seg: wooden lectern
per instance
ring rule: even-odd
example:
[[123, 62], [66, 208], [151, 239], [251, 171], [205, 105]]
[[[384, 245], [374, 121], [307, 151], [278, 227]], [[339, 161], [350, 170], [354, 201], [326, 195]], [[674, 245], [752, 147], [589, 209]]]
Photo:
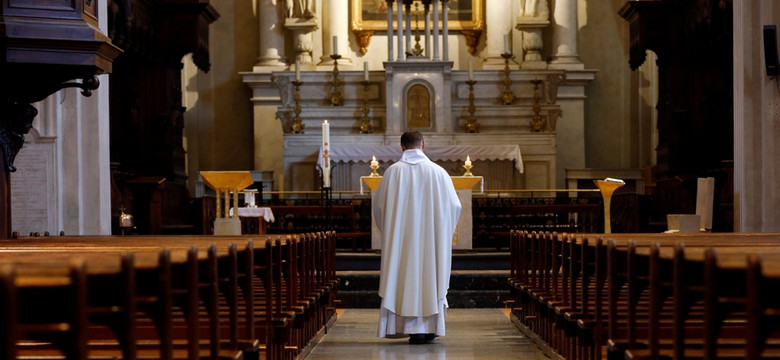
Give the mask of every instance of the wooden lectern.
[[216, 217], [214, 225], [214, 235], [241, 235], [241, 225], [237, 210], [231, 216], [229, 212], [231, 206], [231, 193], [233, 194], [232, 201], [232, 207], [238, 210], [238, 195], [241, 190], [254, 183], [250, 171], [201, 171], [200, 173], [205, 184], [216, 191]]

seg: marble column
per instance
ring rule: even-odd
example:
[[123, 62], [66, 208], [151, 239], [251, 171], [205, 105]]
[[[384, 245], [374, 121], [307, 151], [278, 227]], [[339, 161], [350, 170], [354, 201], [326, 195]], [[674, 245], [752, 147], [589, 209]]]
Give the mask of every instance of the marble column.
[[424, 56], [428, 59], [432, 58], [431, 57], [430, 44], [430, 4], [425, 3], [424, 6], [425, 39], [424, 44], [425, 48], [425, 52]]
[[442, 0], [442, 39], [443, 43], [442, 56], [442, 61], [449, 61], [448, 50], [449, 39], [448, 38], [448, 10], [449, 0]]
[[276, 0], [259, 0], [258, 7], [259, 37], [259, 55], [257, 64], [254, 66], [286, 66], [286, 59], [282, 56], [284, 53], [284, 38], [283, 29], [280, 23], [280, 11]]
[[555, 0], [554, 4], [553, 23], [553, 51], [554, 55], [549, 67], [552, 69], [585, 69], [579, 58], [577, 41], [578, 31], [578, 13], [577, 0]]
[[433, 61], [440, 61], [439, 38], [439, 28], [438, 21], [439, 17], [438, 15], [439, 11], [438, 6], [438, 1], [432, 1], [433, 9], [433, 21], [432, 19], [433, 25], [433, 50], [434, 48], [433, 57]]
[[[504, 59], [500, 56], [504, 51], [504, 35], [512, 33], [512, 11], [508, 11], [504, 6], [486, 6], [485, 10], [486, 24], [489, 24], [486, 29], [486, 44], [484, 57], [485, 61], [483, 65], [483, 69], [489, 69], [496, 70], [504, 68]], [[510, 61], [510, 66], [513, 65]]]
[[322, 40], [323, 38], [323, 49], [320, 64], [332, 64], [333, 60], [330, 57], [333, 47], [333, 36], [337, 36], [337, 48], [339, 53], [342, 57], [338, 60], [339, 65], [353, 66], [353, 62], [349, 45], [348, 22], [343, 21], [343, 15], [349, 13], [348, 1], [328, 1], [323, 4], [327, 6], [324, 10], [326, 15], [322, 17], [323, 23]]
[[397, 2], [397, 17], [398, 15], [397, 22], [397, 44], [398, 54], [397, 61], [405, 61], [404, 52], [405, 44], [404, 46], [403, 25], [403, 2], [399, 0]]
[[387, 35], [388, 57], [388, 61], [393, 61], [394, 57], [393, 44], [394, 35], [393, 26], [393, 14], [392, 10], [393, 0], [387, 0]]

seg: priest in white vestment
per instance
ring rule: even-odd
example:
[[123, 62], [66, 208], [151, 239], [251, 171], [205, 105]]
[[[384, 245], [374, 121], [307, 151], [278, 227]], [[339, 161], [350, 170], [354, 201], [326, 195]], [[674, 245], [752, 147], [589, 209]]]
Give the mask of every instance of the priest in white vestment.
[[452, 238], [457, 226], [461, 205], [450, 176], [443, 168], [433, 162], [423, 153], [424, 143], [422, 136], [418, 131], [404, 133], [401, 138], [402, 158], [386, 170], [374, 195], [372, 209], [377, 227], [381, 233], [381, 264], [379, 294], [382, 298], [378, 337], [397, 337], [410, 336], [410, 343], [430, 343], [435, 336], [445, 336], [444, 322], [451, 268]]

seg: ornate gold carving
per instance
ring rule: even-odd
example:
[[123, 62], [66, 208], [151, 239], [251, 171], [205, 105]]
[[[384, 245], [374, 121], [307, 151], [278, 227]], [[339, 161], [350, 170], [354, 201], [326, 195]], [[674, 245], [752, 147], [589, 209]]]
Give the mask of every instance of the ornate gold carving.
[[482, 30], [463, 30], [462, 33], [464, 35], [469, 54], [473, 55], [476, 53], [476, 49], [479, 44], [479, 40], [482, 34]]
[[354, 35], [355, 34], [360, 50], [361, 55], [365, 55], [367, 52], [367, 47], [369, 46], [371, 38], [375, 32], [372, 30], [353, 30]]

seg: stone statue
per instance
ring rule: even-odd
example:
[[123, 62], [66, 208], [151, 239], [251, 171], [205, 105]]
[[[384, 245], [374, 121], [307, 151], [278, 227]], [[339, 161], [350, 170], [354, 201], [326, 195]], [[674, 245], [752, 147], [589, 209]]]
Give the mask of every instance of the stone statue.
[[548, 7], [547, 0], [524, 0], [523, 2], [521, 16], [525, 17], [544, 18], [546, 19], [549, 18], [549, 11]]
[[304, 18], [308, 19], [312, 18], [316, 16], [314, 0], [285, 0], [286, 14], [288, 18]]

